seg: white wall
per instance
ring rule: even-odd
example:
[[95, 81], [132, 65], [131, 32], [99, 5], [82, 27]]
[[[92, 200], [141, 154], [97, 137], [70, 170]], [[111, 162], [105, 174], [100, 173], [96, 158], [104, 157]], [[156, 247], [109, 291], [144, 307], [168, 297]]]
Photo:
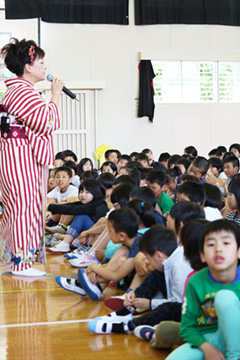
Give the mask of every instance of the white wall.
[[[175, 55], [182, 54], [189, 54], [190, 59], [196, 52], [207, 55], [214, 54], [226, 57], [236, 54], [240, 62], [240, 28], [225, 26], [166, 25], [134, 26], [133, 0], [130, 0], [130, 26], [106, 25], [57, 24], [41, 23], [41, 45], [47, 53], [46, 60], [49, 72], [67, 81], [99, 80], [106, 81], [106, 87], [98, 94], [98, 120], [96, 126], [96, 147], [105, 144], [118, 149], [125, 154], [134, 150], [139, 151], [146, 147], [151, 147], [156, 159], [161, 152], [182, 153], [185, 146], [195, 145], [201, 154], [206, 156], [208, 151], [217, 145], [228, 145], [234, 142], [240, 142], [240, 104], [234, 104], [172, 104], [156, 105], [155, 114], [153, 124], [149, 123], [148, 118], [136, 118], [136, 98], [138, 98], [138, 52]], [[0, 31], [11, 31], [13, 36], [37, 39], [37, 20], [5, 21], [1, 12]]]

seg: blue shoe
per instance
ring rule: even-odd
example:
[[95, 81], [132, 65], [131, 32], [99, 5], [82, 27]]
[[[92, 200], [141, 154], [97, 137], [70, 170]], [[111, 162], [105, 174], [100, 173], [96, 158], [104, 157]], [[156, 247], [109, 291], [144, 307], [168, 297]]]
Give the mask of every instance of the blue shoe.
[[78, 294], [82, 296], [86, 296], [87, 294], [85, 290], [79, 286], [77, 285], [76, 281], [77, 281], [76, 279], [66, 278], [61, 276], [57, 276], [56, 278], [56, 282], [64, 289], [68, 291], [70, 291]]
[[102, 292], [97, 285], [93, 284], [89, 279], [87, 275], [84, 270], [80, 268], [78, 272], [78, 279], [81, 286], [92, 300], [98, 300], [101, 296], [102, 298]]

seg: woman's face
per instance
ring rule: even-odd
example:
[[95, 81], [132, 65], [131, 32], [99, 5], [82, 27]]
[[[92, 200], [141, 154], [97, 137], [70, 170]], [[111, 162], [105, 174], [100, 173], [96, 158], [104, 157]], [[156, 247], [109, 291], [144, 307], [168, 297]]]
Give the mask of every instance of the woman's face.
[[86, 162], [82, 167], [83, 172], [87, 171], [91, 171], [92, 170], [92, 166], [90, 161], [89, 160], [87, 161]]
[[44, 62], [44, 59], [42, 58], [37, 57], [33, 63], [30, 67], [29, 70], [31, 75], [32, 81], [33, 84], [40, 81], [45, 80], [46, 74], [46, 70], [47, 68]]

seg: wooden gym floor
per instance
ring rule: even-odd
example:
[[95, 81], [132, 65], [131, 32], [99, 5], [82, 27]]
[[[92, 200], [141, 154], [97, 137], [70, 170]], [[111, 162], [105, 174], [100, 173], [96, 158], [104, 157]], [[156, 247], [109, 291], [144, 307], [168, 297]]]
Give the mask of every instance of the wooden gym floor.
[[[29, 278], [11, 275], [4, 267], [0, 266], [1, 279], [0, 284], [0, 307], [1, 311], [0, 324], [0, 360], [36, 360], [44, 359], [49, 360], [54, 359], [59, 360], [63, 359], [72, 360], [98, 360], [107, 359], [111, 360], [122, 359], [156, 359], [161, 360], [165, 359], [169, 351], [165, 350], [155, 350], [150, 347], [149, 343], [134, 336], [125, 334], [105, 335], [96, 335], [88, 330], [88, 321], [100, 315], [108, 314], [109, 310], [104, 306], [104, 299], [112, 295], [121, 294], [120, 290], [111, 287], [105, 288], [104, 297], [97, 301], [93, 301], [87, 297], [83, 297], [60, 288], [55, 279], [55, 275], [76, 276], [77, 272], [61, 255], [47, 255], [48, 263], [46, 268], [47, 276], [42, 278]], [[44, 270], [43, 266], [35, 265], [37, 269]]]

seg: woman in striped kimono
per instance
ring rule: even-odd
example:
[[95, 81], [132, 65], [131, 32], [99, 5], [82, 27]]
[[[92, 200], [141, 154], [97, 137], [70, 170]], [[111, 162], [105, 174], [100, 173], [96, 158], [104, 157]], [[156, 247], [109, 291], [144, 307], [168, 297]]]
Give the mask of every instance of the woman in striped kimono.
[[10, 71], [17, 75], [17, 78], [6, 81], [7, 90], [2, 102], [2, 111], [10, 115], [10, 126], [1, 117], [0, 162], [0, 186], [2, 190], [2, 199], [4, 210], [2, 222], [2, 244], [1, 261], [14, 275], [29, 276], [44, 276], [45, 272], [32, 268], [35, 261], [45, 263], [44, 240], [44, 212], [47, 189], [48, 166], [52, 164], [54, 159], [52, 136], [52, 132], [60, 126], [57, 105], [63, 85], [61, 80], [54, 78], [51, 84], [51, 99], [49, 104], [45, 103], [34, 88], [34, 84], [45, 79], [46, 67], [44, 63], [44, 51], [36, 45], [34, 41], [18, 40], [13, 38], [10, 43], [4, 46], [2, 50], [5, 64]]

